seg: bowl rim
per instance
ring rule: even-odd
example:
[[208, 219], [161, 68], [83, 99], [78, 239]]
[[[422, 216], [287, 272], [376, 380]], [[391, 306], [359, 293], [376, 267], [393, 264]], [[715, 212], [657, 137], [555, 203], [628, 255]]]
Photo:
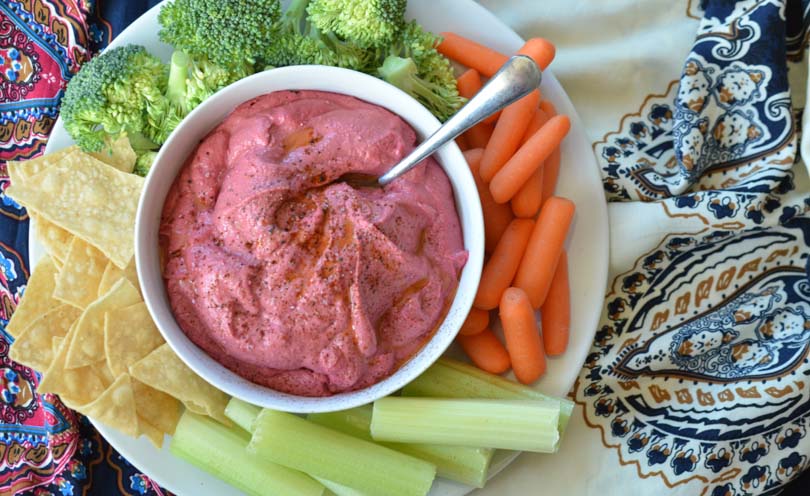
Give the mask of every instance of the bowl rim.
[[[183, 362], [207, 382], [231, 396], [256, 405], [294, 413], [310, 413], [342, 410], [366, 404], [400, 389], [419, 375], [440, 357], [451, 344], [471, 307], [481, 275], [484, 255], [484, 235], [482, 210], [474, 179], [458, 146], [453, 141], [433, 155], [447, 175], [452, 187], [464, 244], [468, 257], [450, 307], [437, 329], [419, 350], [387, 377], [362, 389], [321, 397], [310, 397], [288, 394], [251, 382], [220, 364], [190, 340], [177, 323], [170, 307], [158, 261], [159, 253], [157, 234], [166, 194], [191, 153], [202, 139], [239, 105], [257, 96], [281, 90], [314, 90], [345, 94], [385, 108], [402, 118], [423, 139], [441, 125], [427, 109], [405, 92], [376, 77], [351, 70], [329, 66], [307, 65], [282, 67], [260, 72], [238, 81], [219, 91], [190, 112], [171, 134], [160, 149], [146, 178], [137, 209], [135, 227], [135, 262], [143, 298], [155, 324], [168, 344]], [[167, 155], [170, 159], [176, 145], [184, 147], [183, 159], [167, 163]], [[210, 118], [217, 106], [227, 108], [222, 116]], [[190, 124], [202, 117], [211, 121], [208, 126]], [[172, 168], [174, 172], [166, 173], [166, 168]]]

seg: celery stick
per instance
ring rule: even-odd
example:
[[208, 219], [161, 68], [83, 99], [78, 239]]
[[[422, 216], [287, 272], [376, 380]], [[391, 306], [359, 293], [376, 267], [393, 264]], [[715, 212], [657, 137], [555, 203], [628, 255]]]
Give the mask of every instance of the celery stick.
[[248, 446], [248, 451], [266, 460], [344, 485], [369, 494], [384, 494], [395, 496], [425, 495], [429, 491], [436, 474], [436, 466], [424, 461], [316, 424], [291, 414], [264, 409], [255, 420], [253, 436]]
[[446, 358], [440, 358], [426, 371], [402, 389], [402, 396], [450, 398], [474, 398], [514, 400], [524, 399], [533, 400], [552, 400], [560, 403], [559, 431], [562, 435], [568, 423], [574, 407], [573, 402], [563, 398], [558, 398], [545, 395], [533, 389], [496, 375], [490, 374], [475, 367], [462, 362]]
[[230, 484], [251, 496], [299, 495], [304, 496], [321, 496], [324, 492], [324, 486], [303, 473], [259, 459], [245, 451], [250, 439], [249, 434], [238, 427], [226, 427], [210, 418], [186, 411], [180, 419], [171, 441], [170, 450], [174, 455], [185, 460]]
[[367, 494], [346, 486], [324, 479], [315, 477], [315, 479], [319, 481], [322, 484], [329, 490], [337, 496], [367, 496]]
[[[476, 448], [425, 444], [379, 443], [389, 448], [430, 462], [437, 466], [437, 475], [475, 487], [483, 487], [486, 481], [489, 467], [494, 451], [488, 448]], [[370, 404], [352, 409], [334, 412], [310, 414], [308, 419], [320, 425], [366, 440], [372, 441], [370, 429], [372, 414], [372, 408]]]
[[557, 427], [559, 418], [559, 403], [552, 401], [520, 400], [454, 399], [385, 397], [374, 403], [371, 427], [372, 438], [379, 441], [422, 443], [496, 448], [549, 453], [557, 450], [559, 438]]
[[252, 425], [255, 419], [261, 411], [261, 407], [245, 402], [234, 397], [232, 397], [227, 405], [225, 409], [225, 415], [237, 425], [249, 433], [253, 433], [253, 429]]

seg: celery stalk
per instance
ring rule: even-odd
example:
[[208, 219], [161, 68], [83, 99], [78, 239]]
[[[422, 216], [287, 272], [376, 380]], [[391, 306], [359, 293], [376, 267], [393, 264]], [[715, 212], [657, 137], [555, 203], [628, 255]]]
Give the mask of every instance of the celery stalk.
[[329, 490], [337, 496], [368, 496], [367, 494], [346, 486], [324, 479], [320, 478], [315, 478]]
[[558, 425], [559, 417], [559, 403], [555, 401], [417, 398], [385, 397], [374, 403], [371, 427], [372, 438], [378, 441], [474, 446], [548, 453], [556, 451], [559, 439]]
[[[430, 462], [437, 466], [437, 475], [475, 487], [483, 487], [486, 481], [489, 467], [494, 451], [488, 448], [476, 448], [425, 444], [379, 443], [389, 448]], [[318, 424], [365, 440], [372, 441], [370, 429], [371, 425], [372, 411], [371, 404], [351, 409], [334, 412], [310, 414], [307, 419]]]
[[436, 466], [424, 461], [316, 424], [291, 414], [264, 409], [255, 420], [253, 436], [246, 450], [266, 460], [296, 469], [316, 477], [323, 478], [368, 494], [386, 494], [392, 496], [427, 495], [436, 474]]
[[170, 450], [173, 454], [212, 474], [251, 496], [299, 495], [304, 496], [321, 496], [324, 492], [324, 486], [303, 473], [259, 459], [249, 454], [246, 450], [250, 438], [248, 433], [237, 427], [226, 427], [210, 418], [186, 411], [181, 418], [171, 441]]
[[255, 419], [261, 411], [261, 407], [245, 402], [234, 397], [232, 397], [227, 405], [225, 409], [225, 415], [237, 425], [249, 433], [253, 433], [253, 427], [252, 425]]
[[494, 375], [462, 362], [446, 358], [440, 358], [426, 371], [402, 389], [402, 396], [449, 398], [471, 398], [517, 400], [521, 399], [534, 400], [552, 400], [560, 403], [559, 431], [561, 436], [568, 424], [574, 406], [573, 402], [563, 398], [558, 398], [545, 395], [533, 389], [509, 380], [497, 375]]

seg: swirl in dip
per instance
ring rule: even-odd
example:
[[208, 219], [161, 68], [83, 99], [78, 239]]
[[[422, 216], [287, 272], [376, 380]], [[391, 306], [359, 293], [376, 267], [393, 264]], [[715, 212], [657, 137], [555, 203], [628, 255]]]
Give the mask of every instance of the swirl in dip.
[[379, 175], [411, 151], [417, 139], [414, 130], [399, 117], [382, 108], [344, 95], [311, 91], [281, 91], [261, 96], [239, 106], [199, 144], [174, 182], [163, 209], [159, 238], [167, 260], [163, 273], [170, 303], [178, 324], [190, 339], [227, 368], [254, 382], [283, 392], [306, 396], [322, 396], [367, 387], [388, 376], [425, 344], [439, 325], [455, 293], [460, 272], [467, 258], [449, 179], [432, 158], [383, 189], [356, 188], [335, 180], [348, 171]]

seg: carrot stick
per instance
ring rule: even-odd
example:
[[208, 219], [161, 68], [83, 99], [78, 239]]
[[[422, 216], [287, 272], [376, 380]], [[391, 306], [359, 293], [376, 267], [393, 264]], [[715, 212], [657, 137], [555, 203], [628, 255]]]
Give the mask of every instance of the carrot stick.
[[528, 296], [522, 289], [511, 287], [504, 292], [500, 302], [499, 314], [503, 325], [507, 351], [516, 377], [522, 384], [530, 384], [534, 382], [545, 373], [546, 367], [545, 353], [542, 340], [538, 329], [535, 313]]
[[441, 35], [443, 39], [436, 48], [441, 54], [470, 68], [476, 69], [479, 73], [487, 77], [493, 76], [508, 59], [508, 56], [452, 32], [443, 32]]
[[574, 203], [567, 199], [553, 196], [544, 202], [517, 272], [513, 286], [523, 289], [530, 298], [533, 308], [539, 308], [545, 300], [574, 214], [575, 208]]
[[456, 340], [464, 351], [478, 368], [494, 374], [500, 374], [508, 370], [511, 367], [509, 355], [503, 345], [488, 327], [479, 333], [471, 336], [458, 335]]
[[[516, 217], [523, 218], [531, 218], [535, 216], [542, 204], [543, 198], [543, 181], [545, 164], [541, 164], [535, 172], [516, 194], [511, 201], [511, 208]], [[547, 122], [549, 117], [542, 109], [538, 108], [528, 126], [521, 141], [521, 147], [538, 130]]]
[[465, 321], [462, 325], [459, 331], [459, 335], [469, 336], [477, 334], [485, 329], [489, 324], [489, 312], [487, 311], [476, 308], [472, 308]]
[[[567, 116], [554, 116], [529, 139], [492, 179], [490, 189], [493, 197], [497, 203], [505, 203], [511, 199], [534, 172], [561, 142], [570, 129], [570, 122]], [[481, 173], [483, 178], [483, 169], [487, 154], [485, 150], [481, 165]]]
[[525, 43], [517, 53], [522, 55], [526, 55], [532, 58], [542, 70], [545, 70], [550, 64], [554, 58], [556, 49], [554, 45], [547, 40], [542, 38], [531, 38]]
[[507, 161], [514, 155], [520, 144], [521, 139], [538, 106], [540, 96], [539, 91], [535, 90], [526, 96], [506, 107], [503, 111], [493, 131], [492, 137], [486, 147], [481, 166], [481, 176], [484, 181], [489, 182]]
[[[457, 88], [460, 96], [469, 99], [475, 96], [479, 92], [483, 85], [480, 75], [475, 69], [469, 69], [457, 78]], [[500, 110], [484, 119], [482, 122], [488, 124], [495, 124], [500, 116]]]
[[522, 258], [530, 236], [534, 227], [534, 222], [529, 219], [513, 219], [502, 235], [483, 270], [477, 294], [474, 303], [475, 307], [486, 310], [497, 308], [503, 293], [511, 284]]
[[484, 149], [491, 138], [493, 131], [493, 126], [485, 123], [481, 122], [471, 128], [463, 134], [467, 140], [471, 147]]
[[462, 152], [470, 149], [469, 143], [468, 143], [466, 138], [462, 135], [455, 137], [455, 141], [457, 145], [458, 145]]
[[485, 249], [488, 253], [492, 252], [501, 236], [511, 221], [513, 217], [511, 210], [508, 205], [495, 203], [489, 190], [479, 176], [479, 169], [481, 157], [483, 156], [483, 149], [475, 148], [463, 153], [469, 165], [474, 177], [481, 202], [484, 220], [485, 234]]
[[567, 254], [563, 251], [560, 256], [546, 299], [541, 308], [542, 326], [542, 334], [546, 353], [552, 357], [564, 353], [568, 344], [570, 329], [570, 290], [569, 286]]
[[[551, 197], [555, 192], [559, 174], [560, 166], [560, 160], [561, 154], [558, 146], [545, 161], [543, 166], [544, 170], [543, 187], [543, 192], [541, 201], [541, 205], [544, 200]], [[549, 118], [557, 115], [556, 109], [550, 101], [546, 100], [541, 100], [540, 105], [541, 110], [547, 114]]]

